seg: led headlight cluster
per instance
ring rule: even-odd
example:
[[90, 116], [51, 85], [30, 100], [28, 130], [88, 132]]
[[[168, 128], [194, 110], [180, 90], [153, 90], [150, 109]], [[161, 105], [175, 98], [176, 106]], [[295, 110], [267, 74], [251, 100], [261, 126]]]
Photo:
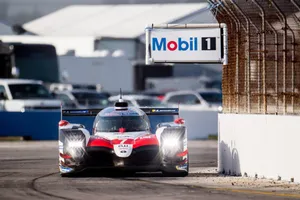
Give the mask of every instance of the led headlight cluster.
[[76, 139], [78, 140], [68, 140], [66, 144], [66, 149], [68, 153], [73, 157], [71, 158], [78, 158], [83, 156], [84, 152], [84, 140], [80, 139]]
[[164, 154], [167, 155], [174, 155], [183, 148], [182, 147], [181, 141], [178, 135], [176, 134], [168, 134], [162, 137], [162, 149]]
[[83, 141], [81, 140], [77, 140], [79, 141], [69, 141], [67, 145], [68, 145], [68, 148], [82, 148], [83, 146]]

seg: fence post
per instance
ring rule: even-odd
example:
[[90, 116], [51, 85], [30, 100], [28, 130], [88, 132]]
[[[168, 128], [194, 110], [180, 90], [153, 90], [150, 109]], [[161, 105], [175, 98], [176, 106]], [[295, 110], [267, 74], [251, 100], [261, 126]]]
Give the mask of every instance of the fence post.
[[[294, 113], [294, 103], [295, 87], [295, 61], [296, 63], [295, 56], [295, 46], [296, 44], [295, 35], [292, 29], [290, 28], [291, 33], [292, 31], [292, 94], [293, 92], [292, 97], [292, 110], [293, 108], [292, 112]], [[290, 1], [293, 3], [293, 4], [298, 10], [300, 13], [300, 6], [293, 0]]]
[[263, 89], [263, 103], [264, 107], [263, 112], [265, 115], [267, 112], [267, 106], [266, 89], [266, 38], [265, 21], [265, 12], [263, 8], [258, 4], [256, 0], [252, 0], [255, 4], [260, 10], [262, 19], [261, 31], [262, 35], [262, 56], [263, 70], [262, 68], [263, 73], [262, 77]]
[[267, 21], [266, 22], [267, 24], [273, 32], [275, 37], [274, 38], [275, 54], [274, 65], [275, 63], [275, 87], [276, 99], [275, 97], [276, 104], [275, 113], [278, 114], [278, 44], [279, 46], [278, 41], [278, 34], [274, 27]]
[[286, 82], [287, 68], [286, 64], [287, 66], [287, 20], [284, 14], [273, 0], [269, 0], [274, 8], [276, 9], [281, 19], [280, 19], [284, 25], [283, 30], [284, 30], [283, 39], [283, 75], [283, 104], [284, 108], [283, 110], [283, 114], [286, 114], [287, 109], [286, 100]]

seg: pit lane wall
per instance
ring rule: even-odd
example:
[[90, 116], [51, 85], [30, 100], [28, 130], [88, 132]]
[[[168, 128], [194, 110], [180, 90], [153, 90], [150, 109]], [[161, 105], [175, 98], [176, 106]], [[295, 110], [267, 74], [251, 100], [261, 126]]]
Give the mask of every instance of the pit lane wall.
[[252, 177], [278, 179], [290, 181], [292, 178], [296, 182], [300, 182], [300, 175], [299, 171], [300, 167], [300, 161], [299, 157], [300, 147], [299, 143], [300, 139], [300, 125], [299, 127], [300, 116], [259, 115], [251, 114], [219, 114], [219, 136], [218, 140], [219, 152], [219, 161], [218, 166], [219, 172], [232, 175], [246, 175]]
[[[58, 111], [28, 111], [23, 113], [21, 112], [0, 112], [1, 129], [0, 130], [0, 141], [2, 137], [9, 137], [13, 136], [20, 137], [25, 137], [25, 139], [40, 140], [58, 140], [58, 123], [62, 114]], [[184, 118], [186, 125], [188, 129], [188, 139], [207, 139], [209, 135], [217, 135], [218, 132], [217, 125], [218, 116], [216, 111], [202, 111], [196, 108], [192, 108], [188, 109], [180, 109], [180, 117]], [[73, 123], [79, 123], [85, 125], [87, 129], [91, 131], [94, 117], [70, 117], [65, 119]], [[151, 125], [152, 131], [155, 131], [157, 124], [163, 122], [169, 122], [174, 120], [174, 116], [149, 116]]]
[[203, 110], [203, 108], [200, 108], [196, 106], [183, 106], [181, 107], [180, 108], [180, 117], [184, 119], [185, 119], [185, 126], [186, 124], [188, 134], [187, 135], [188, 139], [192, 140], [199, 139], [207, 139], [210, 135], [214, 135], [217, 136], [218, 134], [218, 111], [210, 110]]

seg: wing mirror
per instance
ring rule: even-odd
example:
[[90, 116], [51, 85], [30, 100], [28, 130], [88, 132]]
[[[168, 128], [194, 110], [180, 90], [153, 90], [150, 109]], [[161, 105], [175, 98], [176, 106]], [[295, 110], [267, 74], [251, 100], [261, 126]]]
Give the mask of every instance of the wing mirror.
[[168, 127], [172, 126], [168, 123], [165, 122], [161, 123], [160, 123], [156, 125], [156, 129], [160, 128], [161, 127], [165, 127], [163, 126]]
[[7, 98], [4, 92], [0, 92], [0, 100], [6, 100]]
[[200, 100], [198, 99], [196, 99], [195, 102], [195, 104], [201, 104]]
[[51, 96], [54, 98], [56, 98], [57, 97], [55, 92], [51, 92]]
[[162, 128], [162, 123], [160, 123], [156, 125], [156, 129], [160, 128], [161, 126]]
[[177, 124], [184, 124], [185, 120], [182, 118], [178, 118], [173, 121]]

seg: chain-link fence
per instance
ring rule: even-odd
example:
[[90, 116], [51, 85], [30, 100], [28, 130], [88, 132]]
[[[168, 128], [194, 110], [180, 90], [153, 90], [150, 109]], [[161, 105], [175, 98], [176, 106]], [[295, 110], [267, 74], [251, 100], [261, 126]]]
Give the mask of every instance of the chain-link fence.
[[219, 23], [226, 23], [228, 26], [228, 33], [229, 61], [228, 65], [223, 67], [223, 104], [225, 113], [245, 113], [280, 114], [300, 114], [300, 0], [210, 0], [212, 11], [215, 15]]

